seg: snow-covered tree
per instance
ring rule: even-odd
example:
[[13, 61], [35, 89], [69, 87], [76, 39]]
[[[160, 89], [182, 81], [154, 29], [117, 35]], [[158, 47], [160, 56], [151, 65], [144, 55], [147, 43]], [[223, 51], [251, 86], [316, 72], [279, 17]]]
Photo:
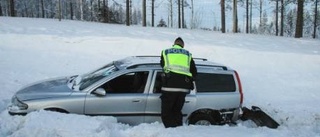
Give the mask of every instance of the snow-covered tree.
[[161, 19], [158, 24], [157, 27], [167, 27], [166, 22], [162, 19]]

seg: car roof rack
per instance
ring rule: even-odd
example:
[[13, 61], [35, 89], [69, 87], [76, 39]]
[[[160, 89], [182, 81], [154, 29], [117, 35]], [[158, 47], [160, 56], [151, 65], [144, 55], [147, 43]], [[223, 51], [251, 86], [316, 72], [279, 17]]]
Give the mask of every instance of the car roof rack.
[[224, 70], [228, 70], [228, 67], [224, 66], [216, 65], [206, 65], [200, 64], [196, 66], [207, 67], [211, 67], [222, 68]]
[[[160, 58], [162, 56], [155, 56], [149, 55], [151, 56], [133, 56], [136, 57], [142, 57], [153, 58], [157, 57]], [[206, 58], [194, 58], [192, 59], [197, 60], [208, 61]]]

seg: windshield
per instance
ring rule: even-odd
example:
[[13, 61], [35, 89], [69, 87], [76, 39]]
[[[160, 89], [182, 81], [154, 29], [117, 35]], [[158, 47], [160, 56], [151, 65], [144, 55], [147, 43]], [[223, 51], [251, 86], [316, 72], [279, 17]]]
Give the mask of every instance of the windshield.
[[114, 72], [118, 70], [115, 66], [111, 63], [97, 70], [90, 73], [79, 76], [75, 79], [75, 83], [73, 87], [73, 89], [76, 89], [80, 90], [84, 89], [88, 87], [94, 83], [108, 76]]

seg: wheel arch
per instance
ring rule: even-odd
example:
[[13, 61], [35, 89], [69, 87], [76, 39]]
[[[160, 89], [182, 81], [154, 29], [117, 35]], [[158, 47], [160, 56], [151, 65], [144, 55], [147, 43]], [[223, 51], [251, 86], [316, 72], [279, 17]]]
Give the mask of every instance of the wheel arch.
[[66, 110], [62, 108], [54, 107], [48, 107], [50, 108], [46, 108], [43, 110], [57, 112], [64, 113], [68, 114], [69, 112]]

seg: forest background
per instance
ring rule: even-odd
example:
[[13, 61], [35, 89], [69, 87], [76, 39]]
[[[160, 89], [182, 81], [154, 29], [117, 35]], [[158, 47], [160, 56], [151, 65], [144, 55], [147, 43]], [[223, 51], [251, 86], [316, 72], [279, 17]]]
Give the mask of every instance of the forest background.
[[271, 35], [300, 38], [303, 37], [320, 39], [320, 19], [319, 0], [196, 0], [105, 0], [0, 0], [0, 16], [26, 17], [35, 18], [49, 18], [63, 20], [74, 20], [89, 21], [107, 23], [131, 25], [140, 25], [144, 27], [164, 27], [188, 29], [201, 29], [211, 31], [220, 31], [223, 33], [247, 33], [267, 35]]

